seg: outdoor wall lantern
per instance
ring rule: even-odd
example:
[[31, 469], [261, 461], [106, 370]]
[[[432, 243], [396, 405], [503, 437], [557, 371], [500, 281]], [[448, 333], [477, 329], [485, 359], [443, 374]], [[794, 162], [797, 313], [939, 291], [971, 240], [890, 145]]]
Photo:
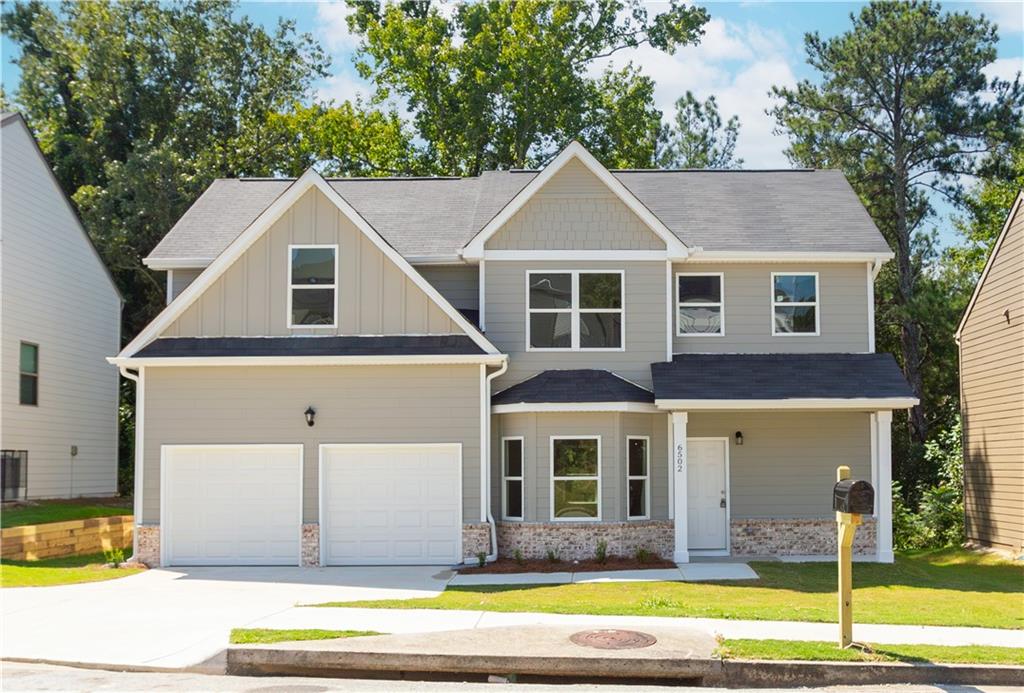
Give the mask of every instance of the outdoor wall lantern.
[[316, 411], [311, 405], [305, 410], [304, 414], [307, 425], [310, 427], [314, 426], [315, 420]]
[[734, 435], [736, 443], [736, 445], [742, 446], [744, 442], [743, 435], [742, 431], [736, 431]]

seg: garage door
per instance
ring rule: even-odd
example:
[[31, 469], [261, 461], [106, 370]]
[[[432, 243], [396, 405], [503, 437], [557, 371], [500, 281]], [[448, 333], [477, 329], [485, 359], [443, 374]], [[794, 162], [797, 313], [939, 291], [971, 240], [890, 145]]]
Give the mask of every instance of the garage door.
[[325, 565], [450, 564], [461, 561], [461, 446], [457, 444], [423, 444], [419, 445], [326, 445], [321, 448], [321, 547]]
[[162, 538], [165, 562], [174, 565], [298, 565], [300, 553], [302, 445], [243, 445], [239, 446], [164, 446], [163, 451]]

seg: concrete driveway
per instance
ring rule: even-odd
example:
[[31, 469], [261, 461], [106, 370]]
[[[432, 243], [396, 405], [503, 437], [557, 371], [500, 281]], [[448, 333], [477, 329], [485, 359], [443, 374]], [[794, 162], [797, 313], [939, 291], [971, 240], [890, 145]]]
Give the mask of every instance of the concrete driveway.
[[438, 566], [327, 568], [256, 567], [155, 569], [122, 579], [78, 585], [1, 589], [2, 639], [0, 650], [3, 657], [161, 667], [183, 667], [197, 665], [224, 649], [230, 631], [287, 611], [298, 604], [373, 599], [429, 597], [442, 593], [452, 573]]

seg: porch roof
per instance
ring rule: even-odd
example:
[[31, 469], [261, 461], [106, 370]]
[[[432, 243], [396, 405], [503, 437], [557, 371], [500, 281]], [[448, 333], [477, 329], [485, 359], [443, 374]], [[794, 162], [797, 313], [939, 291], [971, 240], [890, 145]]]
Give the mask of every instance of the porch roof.
[[140, 358], [235, 357], [325, 356], [428, 356], [480, 355], [484, 353], [469, 337], [458, 335], [444, 335], [422, 336], [325, 336], [251, 337], [176, 337], [155, 339], [135, 355]]
[[652, 403], [655, 397], [651, 392], [607, 370], [581, 369], [577, 370], [548, 370], [492, 395], [492, 405], [534, 404], [542, 403], [600, 403], [617, 402]]
[[892, 355], [872, 353], [762, 354], [701, 354], [677, 354], [671, 362], [652, 364], [655, 404], [665, 409], [704, 408], [753, 408], [762, 406], [780, 408], [805, 406], [815, 408], [822, 407], [894, 409], [911, 407], [918, 402]]

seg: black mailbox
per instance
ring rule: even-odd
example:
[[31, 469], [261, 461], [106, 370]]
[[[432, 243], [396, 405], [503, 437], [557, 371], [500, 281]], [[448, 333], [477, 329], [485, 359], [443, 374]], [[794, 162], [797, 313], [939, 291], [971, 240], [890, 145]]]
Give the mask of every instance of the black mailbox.
[[869, 482], [862, 480], [845, 479], [835, 484], [833, 494], [833, 511], [856, 514], [872, 514], [874, 510], [874, 490]]

